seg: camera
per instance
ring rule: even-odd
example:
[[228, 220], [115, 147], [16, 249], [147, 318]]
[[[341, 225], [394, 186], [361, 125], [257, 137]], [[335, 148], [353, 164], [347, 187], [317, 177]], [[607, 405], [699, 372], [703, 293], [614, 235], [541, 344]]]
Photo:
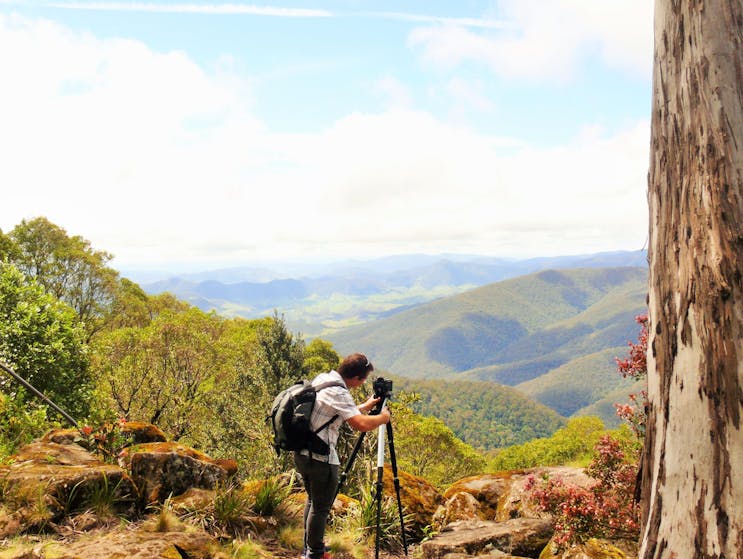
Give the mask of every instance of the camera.
[[379, 377], [374, 380], [373, 385], [373, 389], [375, 397], [381, 398], [384, 400], [392, 397], [392, 391], [393, 381], [382, 378], [384, 377]]

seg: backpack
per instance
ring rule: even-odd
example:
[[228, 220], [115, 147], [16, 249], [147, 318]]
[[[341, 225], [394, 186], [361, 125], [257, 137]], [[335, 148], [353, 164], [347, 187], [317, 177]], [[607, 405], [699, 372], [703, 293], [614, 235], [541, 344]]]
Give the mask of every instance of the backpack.
[[326, 388], [334, 386], [346, 388], [345, 383], [338, 381], [330, 381], [314, 386], [307, 380], [301, 380], [282, 391], [277, 395], [272, 405], [271, 413], [266, 420], [271, 422], [274, 435], [274, 447], [278, 455], [281, 450], [294, 451], [307, 449], [314, 453], [322, 455], [328, 455], [330, 450], [328, 444], [319, 437], [318, 433], [327, 427], [338, 418], [338, 413], [317, 429], [313, 431], [310, 426], [310, 421], [316, 398], [317, 392]]

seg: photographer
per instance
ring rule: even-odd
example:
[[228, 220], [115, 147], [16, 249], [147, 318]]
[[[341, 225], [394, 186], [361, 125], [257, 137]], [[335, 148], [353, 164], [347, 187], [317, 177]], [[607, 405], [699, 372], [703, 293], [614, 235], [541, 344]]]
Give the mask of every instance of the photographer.
[[356, 353], [345, 358], [338, 369], [318, 375], [312, 382], [314, 386], [333, 381], [342, 382], [345, 386], [332, 386], [318, 392], [310, 423], [313, 431], [319, 430], [318, 435], [329, 447], [329, 454], [319, 454], [305, 450], [294, 452], [294, 459], [297, 469], [301, 474], [308, 497], [304, 512], [305, 543], [303, 557], [309, 559], [327, 559], [331, 556], [325, 552], [324, 535], [327, 519], [335, 496], [339, 478], [340, 463], [336, 450], [340, 426], [344, 420], [354, 429], [361, 432], [370, 431], [390, 420], [389, 411], [385, 408], [375, 415], [367, 415], [381, 399], [374, 395], [361, 405], [356, 405], [349, 391], [362, 385], [374, 367], [364, 354]]

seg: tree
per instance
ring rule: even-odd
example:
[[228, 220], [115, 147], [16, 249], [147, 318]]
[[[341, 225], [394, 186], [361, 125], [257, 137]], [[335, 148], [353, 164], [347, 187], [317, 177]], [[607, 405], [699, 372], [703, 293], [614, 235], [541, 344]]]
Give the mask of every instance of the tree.
[[340, 365], [341, 361], [340, 355], [333, 349], [332, 343], [320, 338], [314, 338], [305, 348], [304, 366], [308, 371], [311, 378], [321, 373], [336, 369]]
[[[43, 393], [64, 410], [75, 418], [82, 419], [89, 411], [92, 383], [85, 350], [84, 335], [71, 308], [44, 291], [42, 287], [27, 278], [14, 265], [0, 262], [0, 358], [33, 386]], [[15, 398], [24, 399], [23, 392], [0, 373], [0, 390]]]
[[98, 375], [118, 415], [126, 419], [143, 420], [157, 425], [178, 440], [192, 432], [203, 412], [203, 407], [221, 372], [223, 359], [218, 350], [220, 337], [224, 327], [222, 319], [193, 307], [182, 313], [162, 313], [144, 328], [129, 327], [102, 334], [95, 340], [93, 361]]
[[14, 244], [14, 248], [8, 252], [11, 260], [23, 273], [37, 281], [49, 293], [72, 306], [85, 327], [89, 338], [101, 328], [103, 320], [113, 300], [117, 286], [118, 273], [107, 265], [113, 256], [105, 252], [94, 250], [88, 241], [79, 236], [68, 236], [65, 230], [42, 217], [28, 221], [24, 220], [11, 231], [8, 236]]
[[649, 289], [648, 413], [642, 477], [643, 523], [640, 557], [644, 559], [680, 557], [731, 558], [743, 556], [743, 476], [739, 465], [743, 463], [743, 319], [743, 73], [743, 4], [738, 0], [709, 0], [705, 2], [655, 1], [655, 44], [650, 166], [648, 183], [650, 272]]

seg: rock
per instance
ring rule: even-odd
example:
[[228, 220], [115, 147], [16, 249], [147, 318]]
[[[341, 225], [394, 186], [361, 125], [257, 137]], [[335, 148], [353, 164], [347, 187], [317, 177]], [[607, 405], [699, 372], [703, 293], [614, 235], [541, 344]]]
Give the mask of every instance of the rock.
[[439, 507], [434, 515], [432, 524], [436, 527], [443, 527], [454, 521], [465, 520], [483, 519], [480, 512], [480, 502], [470, 493], [464, 491], [455, 493], [449, 497], [445, 503]]
[[[411, 517], [411, 521], [405, 526], [407, 531], [415, 537], [422, 537], [424, 533], [424, 528], [431, 524], [434, 514], [439, 506], [443, 501], [443, 497], [435, 487], [422, 478], [398, 470], [398, 477], [400, 488], [400, 500], [404, 509]], [[383, 494], [396, 500], [396, 493], [394, 485], [394, 478], [391, 466], [386, 463], [383, 474]]]
[[600, 539], [592, 538], [583, 544], [579, 545], [575, 545], [561, 552], [555, 552], [552, 545], [546, 546], [543, 552], [540, 556], [540, 559], [628, 559], [637, 557], [638, 551], [638, 547], [636, 542], [624, 542], [611, 541]]
[[[546, 476], [585, 488], [595, 482], [580, 468], [562, 467], [548, 467], [525, 470], [518, 470], [471, 476], [458, 481], [451, 485], [444, 494], [445, 503], [435, 514], [434, 526], [438, 528], [444, 527], [448, 522], [470, 518], [501, 521], [517, 518], [549, 518], [549, 515], [540, 511], [529, 501], [525, 488], [528, 478], [534, 476], [538, 478]], [[460, 494], [469, 494], [477, 501], [476, 511], [472, 511], [473, 501]]]
[[115, 558], [140, 559], [165, 558], [172, 559], [182, 559], [187, 557], [191, 559], [211, 559], [214, 555], [213, 549], [217, 547], [215, 538], [203, 532], [149, 532], [141, 530], [135, 530], [117, 529], [94, 539], [84, 539], [64, 545], [54, 557], [61, 559], [92, 559]]
[[452, 523], [434, 538], [421, 544], [424, 559], [440, 559], [451, 553], [477, 555], [497, 550], [507, 554], [536, 558], [550, 540], [553, 532], [551, 522], [545, 519], [514, 519], [503, 522], [483, 521], [461, 521]]
[[560, 480], [568, 484], [585, 488], [592, 485], [596, 482], [586, 474], [582, 468], [560, 466], [556, 467], [542, 467], [521, 471], [511, 472], [509, 476], [510, 482], [500, 497], [495, 518], [498, 522], [512, 518], [550, 518], [550, 515], [537, 509], [534, 503], [530, 502], [526, 494], [525, 487], [529, 477], [541, 478], [548, 477], [555, 480]]
[[444, 497], [447, 501], [457, 493], [467, 493], [473, 496], [479, 504], [478, 517], [482, 519], [495, 519], [497, 514], [500, 498], [509, 489], [512, 479], [512, 473], [508, 472], [499, 472], [499, 473], [471, 476], [461, 479], [450, 486], [444, 494]]
[[57, 520], [64, 514], [83, 508], [94, 499], [107, 499], [112, 507], [111, 514], [130, 508], [135, 501], [136, 489], [126, 471], [116, 465], [104, 463], [86, 450], [75, 444], [60, 444], [52, 442], [37, 441], [21, 448], [9, 461], [10, 465], [0, 468], [0, 477], [4, 481], [3, 500], [14, 512], [0, 519], [0, 538]]
[[237, 469], [231, 467], [233, 461], [214, 460], [205, 454], [186, 446], [171, 442], [143, 443], [124, 449], [120, 457], [120, 463], [128, 468], [146, 503], [162, 502], [170, 496], [179, 496], [190, 488], [213, 489], [224, 482]]

